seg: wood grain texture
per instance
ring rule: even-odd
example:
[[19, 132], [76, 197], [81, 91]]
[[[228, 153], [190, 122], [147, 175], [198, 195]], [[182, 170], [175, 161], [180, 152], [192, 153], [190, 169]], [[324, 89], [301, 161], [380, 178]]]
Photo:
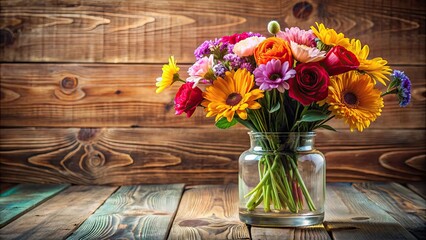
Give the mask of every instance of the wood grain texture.
[[308, 226], [310, 227], [288, 228], [275, 228], [255, 227], [251, 227], [250, 232], [251, 230], [251, 238], [254, 240], [331, 240], [331, 239], [324, 226], [322, 225]]
[[168, 238], [169, 240], [180, 239], [190, 240], [197, 239], [249, 239], [249, 233], [246, 225], [239, 220], [238, 213], [238, 188], [236, 185], [216, 186], [212, 185], [210, 186], [198, 186], [195, 188], [190, 188], [185, 191], [180, 204]]
[[425, 199], [426, 199], [426, 182], [411, 182], [407, 184], [407, 187], [418, 194]]
[[57, 195], [11, 223], [0, 229], [0, 238], [5, 239], [62, 239], [67, 236], [96, 210], [116, 189], [116, 187], [98, 186], [71, 186]]
[[6, 183], [0, 182], [0, 194], [6, 191], [11, 188], [16, 186], [17, 185], [19, 184], [13, 183]]
[[324, 224], [334, 240], [340, 240], [362, 239], [366, 240], [389, 239], [417, 239], [412, 235], [399, 223], [391, 216], [360, 192], [354, 188], [349, 184], [331, 184], [327, 185], [327, 190], [325, 212], [326, 212]]
[[152, 185], [122, 186], [92, 215], [68, 238], [68, 240], [77, 239], [158, 239], [162, 240], [167, 238], [173, 218], [175, 214], [184, 188], [184, 184], [177, 184], [173, 185]]
[[64, 1], [49, 0], [41, 2], [35, 1], [6, 1], [2, 0], [0, 33], [3, 40], [0, 49], [0, 57], [1, 61], [38, 62], [108, 62], [112, 63], [123, 62], [163, 62], [172, 53], [182, 62], [191, 62], [194, 58], [192, 53], [197, 46], [207, 39], [212, 39], [238, 32], [248, 31], [259, 32], [267, 35], [266, 25], [272, 19], [278, 20], [283, 27], [298, 26], [305, 29], [317, 22], [324, 22], [327, 27], [343, 32], [350, 38], [359, 38], [371, 47], [371, 57], [381, 56], [393, 63], [403, 64], [424, 63], [425, 59], [425, 45], [425, 3], [421, 0], [398, 1], [362, 0], [356, 2], [349, 0], [310, 0], [311, 10], [300, 10], [294, 7], [298, 0], [266, 0], [261, 2], [253, 0], [244, 3], [221, 0], [212, 0], [199, 2], [186, 0], [178, 1], [161, 0], [149, 1], [124, 0], [111, 2], [70, 0]]
[[[249, 139], [245, 129], [230, 129], [225, 131], [217, 129], [145, 128], [115, 128], [93, 129], [88, 128], [78, 129], [72, 128], [66, 129], [10, 128], [1, 130], [0, 141], [0, 182], [11, 182], [69, 183], [78, 184], [111, 184], [115, 185], [147, 183], [181, 183], [194, 184], [207, 183], [224, 184], [237, 181], [238, 165], [238, 156], [249, 147]], [[372, 130], [361, 133], [352, 133], [347, 130], [339, 132], [319, 131], [316, 138], [317, 148], [325, 154], [327, 161], [327, 173], [328, 181], [417, 181], [424, 179], [425, 151], [424, 147], [425, 137], [425, 130], [406, 130], [392, 131]]]
[[27, 184], [20, 184], [16, 186], [5, 191], [0, 194], [0, 227], [2, 227], [35, 207], [40, 204], [49, 199], [69, 186], [67, 185], [49, 185]]
[[[186, 116], [175, 116], [173, 101], [178, 88], [178, 84], [160, 94], [155, 94], [155, 79], [161, 75], [161, 65], [134, 64], [130, 65], [122, 64], [15, 64], [0, 64], [0, 84], [1, 88], [0, 105], [0, 125], [6, 127], [110, 127], [128, 127], [132, 126], [155, 127], [214, 127], [214, 118], [205, 118], [205, 113], [201, 107], [194, 114], [189, 120]], [[407, 108], [400, 108], [395, 97], [390, 95], [385, 97], [385, 106], [381, 116], [372, 124], [370, 129], [424, 128], [426, 116], [426, 68], [422, 66], [411, 67], [403, 66], [394, 66], [409, 75], [412, 82], [412, 102]], [[342, 120], [334, 120], [329, 124], [338, 129], [348, 129]], [[181, 65], [182, 78], [187, 76], [186, 72], [188, 65]]]
[[395, 183], [358, 183], [353, 185], [356, 189], [366, 195], [369, 199], [399, 222], [403, 227], [409, 231], [419, 239], [426, 239], [425, 230], [426, 232], [426, 201], [415, 193], [399, 184]]

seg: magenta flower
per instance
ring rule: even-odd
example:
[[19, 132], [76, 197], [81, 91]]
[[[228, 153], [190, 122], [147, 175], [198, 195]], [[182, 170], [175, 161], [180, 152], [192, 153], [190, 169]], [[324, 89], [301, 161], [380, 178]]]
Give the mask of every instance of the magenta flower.
[[265, 64], [261, 64], [258, 68], [255, 69], [253, 73], [255, 77], [255, 81], [257, 86], [259, 86], [259, 89], [268, 91], [276, 88], [279, 92], [284, 93], [284, 91], [289, 89], [289, 85], [287, 80], [294, 77], [296, 73], [295, 69], [290, 69], [287, 61], [282, 64], [279, 60], [273, 59]]

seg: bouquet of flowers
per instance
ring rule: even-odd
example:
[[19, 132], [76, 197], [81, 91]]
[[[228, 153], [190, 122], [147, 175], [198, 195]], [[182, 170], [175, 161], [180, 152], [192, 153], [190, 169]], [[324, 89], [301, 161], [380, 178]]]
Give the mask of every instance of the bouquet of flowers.
[[[266, 37], [258, 33], [245, 32], [203, 42], [194, 52], [196, 61], [188, 70], [189, 77], [185, 80], [180, 78], [178, 65], [172, 55], [169, 59], [169, 63], [162, 67], [162, 76], [157, 79], [157, 94], [178, 81], [183, 83], [177, 92], [174, 102], [176, 114], [186, 113], [187, 117], [191, 117], [197, 107], [203, 108], [207, 117], [215, 117], [216, 126], [223, 129], [239, 123], [254, 132], [308, 132], [320, 128], [335, 130], [327, 123], [331, 118], [341, 119], [348, 125], [351, 131], [362, 131], [379, 117], [384, 106], [383, 95], [396, 94], [401, 107], [406, 107], [410, 101], [410, 80], [403, 72], [396, 70], [392, 71], [385, 60], [379, 57], [369, 59], [369, 46], [361, 44], [360, 40], [347, 38], [343, 34], [317, 23], [308, 30], [302, 30], [297, 27], [285, 28], [283, 32], [276, 21], [272, 21], [267, 25], [271, 36]], [[305, 198], [309, 210], [316, 210], [298, 170], [293, 148], [288, 146], [289, 154], [283, 159], [270, 156], [259, 162], [259, 169], [264, 169], [259, 184], [246, 195], [249, 200], [246, 207], [250, 210], [263, 202], [265, 211], [270, 211], [269, 203], [279, 210], [287, 208], [292, 212], [297, 212], [303, 208], [301, 197]], [[278, 150], [280, 139], [271, 139], [263, 145], [272, 151]], [[388, 85], [387, 90], [383, 92], [375, 86], [379, 84]], [[276, 161], [288, 161], [288, 164], [276, 164]], [[267, 193], [264, 189], [273, 189]], [[264, 188], [267, 183], [270, 187]]]

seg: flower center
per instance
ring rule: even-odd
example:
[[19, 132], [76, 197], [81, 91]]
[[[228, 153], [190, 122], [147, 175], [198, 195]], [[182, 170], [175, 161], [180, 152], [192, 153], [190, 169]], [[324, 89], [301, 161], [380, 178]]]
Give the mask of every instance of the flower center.
[[344, 93], [343, 97], [344, 101], [346, 104], [347, 105], [353, 107], [357, 106], [359, 102], [357, 97], [354, 93], [350, 92], [345, 92], [347, 93]]
[[281, 75], [277, 73], [275, 73], [270, 76], [270, 80], [274, 81], [282, 77], [281, 76]]
[[231, 106], [235, 106], [236, 105], [242, 100], [242, 96], [238, 93], [232, 93], [227, 97], [226, 102], [226, 104]]

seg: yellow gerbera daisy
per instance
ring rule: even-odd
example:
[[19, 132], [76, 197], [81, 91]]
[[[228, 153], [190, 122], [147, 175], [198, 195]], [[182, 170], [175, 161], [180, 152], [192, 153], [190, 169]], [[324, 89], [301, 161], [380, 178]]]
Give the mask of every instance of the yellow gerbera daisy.
[[161, 92], [166, 88], [172, 85], [174, 81], [180, 80], [179, 79], [178, 71], [181, 69], [177, 67], [176, 62], [173, 55], [169, 59], [169, 63], [164, 65], [163, 64], [162, 73], [162, 77], [157, 78], [156, 81], [156, 87], [157, 85], [156, 93], [160, 93]]
[[386, 86], [385, 80], [389, 81], [389, 77], [392, 71], [390, 67], [386, 65], [387, 61], [379, 57], [369, 60], [367, 58], [369, 54], [369, 48], [367, 44], [362, 47], [360, 40], [352, 39], [350, 43], [351, 45], [348, 49], [357, 56], [357, 58], [360, 63], [359, 70], [366, 73], [370, 75], [374, 82], [378, 81], [382, 83], [382, 84]]
[[374, 88], [374, 84], [369, 76], [370, 75], [360, 74], [356, 71], [351, 71], [340, 75], [334, 76], [330, 79], [330, 83], [328, 96], [324, 101], [329, 104], [329, 110], [339, 119], [343, 118], [349, 126], [351, 131], [357, 130], [361, 132], [370, 125], [371, 122], [375, 121], [377, 117], [381, 115], [381, 109], [385, 106], [379, 90]]
[[247, 119], [247, 109], [258, 109], [262, 107], [258, 102], [254, 101], [263, 97], [263, 91], [259, 89], [253, 89], [255, 83], [253, 75], [245, 69], [239, 69], [235, 72], [225, 72], [225, 78], [218, 77], [211, 86], [207, 87], [205, 92], [203, 94], [204, 100], [201, 105], [204, 106], [207, 113], [206, 117], [216, 116], [216, 122], [223, 117], [226, 117], [228, 122], [231, 122], [236, 112], [241, 119]]
[[343, 33], [338, 33], [333, 29], [326, 28], [322, 23], [320, 24], [316, 23], [318, 30], [313, 26], [311, 26], [311, 29], [316, 37], [321, 40], [321, 42], [325, 44], [325, 45], [334, 46], [338, 45], [346, 48], [350, 46], [349, 38], [345, 38]]

